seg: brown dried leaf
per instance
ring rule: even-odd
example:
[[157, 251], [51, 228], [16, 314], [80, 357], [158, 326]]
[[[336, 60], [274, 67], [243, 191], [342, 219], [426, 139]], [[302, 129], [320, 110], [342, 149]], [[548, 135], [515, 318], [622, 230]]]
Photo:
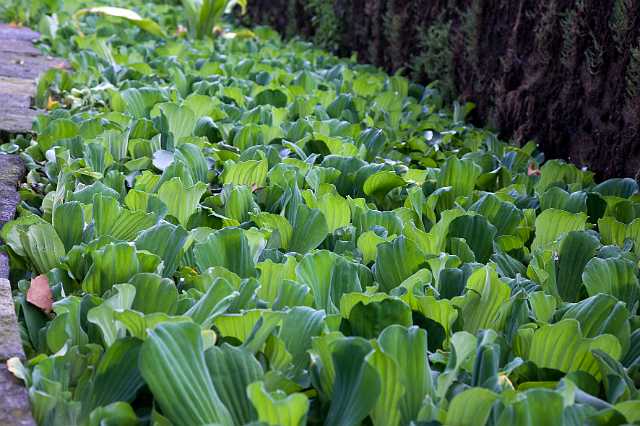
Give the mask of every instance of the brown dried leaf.
[[527, 171], [528, 176], [534, 176], [532, 175], [539, 176], [540, 176], [541, 172], [540, 171], [534, 163], [530, 163]]
[[53, 299], [52, 293], [49, 284], [48, 279], [46, 275], [39, 275], [31, 280], [31, 284], [27, 293], [27, 301], [32, 304], [41, 309], [46, 313], [50, 313], [52, 309]]

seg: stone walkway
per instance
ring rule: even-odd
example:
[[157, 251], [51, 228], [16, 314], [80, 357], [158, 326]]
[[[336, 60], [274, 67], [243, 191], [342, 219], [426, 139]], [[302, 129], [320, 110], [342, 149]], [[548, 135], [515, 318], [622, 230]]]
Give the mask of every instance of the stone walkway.
[[32, 121], [38, 113], [32, 106], [36, 90], [36, 81], [38, 76], [49, 68], [67, 66], [63, 60], [45, 56], [33, 45], [33, 41], [39, 38], [39, 34], [27, 28], [18, 28], [5, 24], [0, 24], [0, 100], [0, 132], [12, 134], [30, 132], [32, 125]]
[[[24, 361], [25, 359], [17, 324], [9, 277], [8, 259], [4, 253], [0, 253], [0, 396], [0, 425], [12, 426], [17, 425], [35, 425], [31, 416], [30, 407], [26, 388], [14, 378], [7, 368], [6, 362], [9, 358], [17, 357]], [[19, 201], [19, 197], [16, 191], [17, 185], [22, 179], [24, 175], [24, 165], [18, 156], [0, 155], [0, 228], [8, 221], [12, 219]]]
[[[32, 107], [38, 76], [49, 68], [65, 66], [65, 62], [59, 59], [43, 56], [32, 42], [39, 37], [38, 33], [26, 28], [17, 28], [0, 23], [0, 138], [7, 135], [31, 132], [33, 119], [40, 112]], [[14, 378], [7, 368], [6, 362], [9, 358], [17, 357], [24, 361], [26, 356], [23, 351], [15, 313], [9, 278], [9, 269], [8, 260], [5, 254], [0, 254], [0, 426], [28, 426], [35, 425], [31, 412], [26, 388]], [[25, 173], [24, 165], [18, 156], [0, 154], [0, 228], [14, 217], [19, 198], [16, 190]]]

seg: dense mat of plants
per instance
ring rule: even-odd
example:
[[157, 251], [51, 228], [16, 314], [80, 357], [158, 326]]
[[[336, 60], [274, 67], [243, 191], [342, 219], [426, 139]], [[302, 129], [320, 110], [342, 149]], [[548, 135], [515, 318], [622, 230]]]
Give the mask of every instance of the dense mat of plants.
[[223, 32], [213, 39], [175, 26], [184, 18], [180, 7], [154, 6], [138, 10], [155, 21], [104, 18], [104, 10], [84, 11], [68, 19], [41, 19], [51, 51], [67, 56], [74, 71], [51, 70], [39, 82], [38, 103], [50, 111], [37, 119], [35, 140], [19, 138], [0, 149], [21, 154], [29, 169], [18, 217], [0, 232], [10, 259], [15, 302], [28, 361], [10, 360], [9, 369], [27, 385], [36, 421], [45, 425], [245, 425], [385, 425], [430, 424], [465, 425], [613, 425], [640, 422], [640, 338], [638, 260], [640, 252], [640, 196], [634, 179], [612, 179], [596, 185], [590, 172], [556, 160], [545, 162], [533, 143], [519, 148], [498, 140], [493, 133], [464, 123], [471, 105], [444, 106], [437, 92], [367, 66], [334, 57], [303, 42], [282, 43], [272, 30]]

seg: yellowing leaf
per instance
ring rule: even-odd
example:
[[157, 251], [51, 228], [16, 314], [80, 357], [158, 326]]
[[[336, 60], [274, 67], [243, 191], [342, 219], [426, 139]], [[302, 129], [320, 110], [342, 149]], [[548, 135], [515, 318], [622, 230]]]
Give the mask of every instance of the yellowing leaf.
[[75, 19], [86, 14], [96, 14], [104, 16], [123, 19], [137, 26], [143, 30], [153, 35], [161, 37], [165, 36], [163, 29], [155, 22], [150, 19], [141, 17], [140, 15], [132, 10], [124, 8], [108, 6], [101, 6], [97, 7], [92, 7], [78, 10], [74, 15]]

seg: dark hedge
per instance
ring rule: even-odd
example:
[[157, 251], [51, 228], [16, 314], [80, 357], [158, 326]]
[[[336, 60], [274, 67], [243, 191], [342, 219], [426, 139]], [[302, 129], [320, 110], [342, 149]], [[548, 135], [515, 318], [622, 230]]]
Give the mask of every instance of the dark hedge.
[[538, 142], [549, 157], [565, 158], [594, 170], [599, 178], [637, 175], [640, 167], [640, 0], [254, 0], [250, 0], [249, 14], [253, 22], [272, 25], [287, 37], [301, 35], [341, 55], [356, 53], [360, 61], [377, 65], [391, 71], [398, 71], [424, 83], [438, 79], [444, 94], [458, 94], [462, 100], [470, 100], [478, 104], [473, 119], [478, 123], [495, 127], [503, 137], [522, 143], [532, 139]]

